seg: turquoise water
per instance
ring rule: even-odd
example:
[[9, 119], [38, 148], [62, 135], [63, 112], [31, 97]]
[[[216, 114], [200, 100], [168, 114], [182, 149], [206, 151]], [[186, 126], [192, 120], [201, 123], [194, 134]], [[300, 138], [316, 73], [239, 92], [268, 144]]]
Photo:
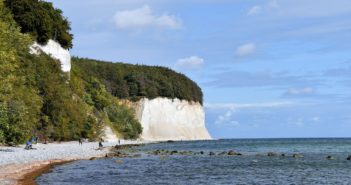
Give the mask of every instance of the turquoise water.
[[[81, 185], [92, 184], [141, 184], [145, 185], [162, 184], [187, 184], [191, 185], [206, 184], [304, 184], [351, 184], [351, 161], [346, 160], [347, 156], [351, 154], [351, 139], [235, 139], [229, 140], [166, 143], [154, 144], [138, 147], [136, 152], [142, 154], [139, 158], [120, 158], [93, 160], [94, 161], [85, 160], [59, 166], [55, 167], [50, 173], [44, 174], [36, 180], [39, 185], [49, 184], [58, 185], [66, 185], [77, 184]], [[161, 156], [149, 155], [148, 153], [158, 149], [185, 151], [191, 151], [195, 152], [204, 151], [205, 155], [181, 155]], [[242, 156], [222, 156], [218, 155], [212, 156], [208, 155], [209, 151], [217, 153], [231, 150], [242, 153]], [[280, 156], [270, 157], [266, 156], [268, 152], [283, 153], [287, 155], [284, 157]], [[296, 159], [291, 156], [297, 152], [305, 157]], [[326, 159], [326, 155], [331, 155], [336, 159], [330, 160]]]

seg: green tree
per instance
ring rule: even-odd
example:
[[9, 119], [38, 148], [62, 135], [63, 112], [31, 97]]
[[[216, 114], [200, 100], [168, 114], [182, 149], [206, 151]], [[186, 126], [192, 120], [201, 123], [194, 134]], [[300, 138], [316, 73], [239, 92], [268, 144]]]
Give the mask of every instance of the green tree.
[[62, 11], [53, 7], [52, 3], [39, 0], [5, 0], [5, 4], [11, 11], [13, 15], [14, 20], [21, 26], [22, 33], [28, 33], [35, 37], [39, 43], [44, 44], [50, 39], [56, 40], [65, 48], [72, 48], [73, 35], [69, 33], [71, 29], [70, 24], [67, 19], [62, 16]]

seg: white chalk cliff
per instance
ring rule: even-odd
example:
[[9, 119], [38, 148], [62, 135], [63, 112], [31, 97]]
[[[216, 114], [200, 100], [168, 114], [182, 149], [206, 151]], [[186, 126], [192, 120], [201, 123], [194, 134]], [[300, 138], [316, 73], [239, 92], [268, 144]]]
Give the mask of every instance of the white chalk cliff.
[[134, 107], [136, 111], [136, 115], [141, 124], [143, 128], [143, 131], [141, 135], [141, 139], [146, 140], [158, 141], [165, 140], [207, 140], [212, 138], [205, 127], [205, 115], [203, 107], [200, 103], [190, 102], [182, 100], [176, 99], [173, 100], [168, 98], [158, 98], [150, 100], [145, 98], [134, 104]]
[[61, 45], [53, 40], [49, 40], [46, 45], [42, 45], [35, 42], [30, 48], [30, 53], [33, 54], [39, 55], [42, 51], [43, 52], [55, 59], [60, 61], [61, 65], [61, 68], [63, 72], [70, 72], [71, 68], [71, 56], [68, 50], [63, 48], [62, 47]]

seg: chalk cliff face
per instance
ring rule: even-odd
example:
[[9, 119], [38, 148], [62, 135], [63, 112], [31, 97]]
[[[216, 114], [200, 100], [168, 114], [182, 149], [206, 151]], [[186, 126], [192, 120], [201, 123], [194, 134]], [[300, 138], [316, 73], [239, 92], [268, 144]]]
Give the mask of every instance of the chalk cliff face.
[[134, 104], [136, 115], [141, 124], [143, 128], [141, 139], [146, 140], [206, 140], [211, 138], [205, 126], [205, 114], [203, 108], [200, 103], [189, 102], [184, 100], [182, 101], [178, 99], [158, 98], [150, 100], [145, 98]]
[[30, 53], [33, 54], [40, 54], [40, 52], [43, 52], [55, 59], [59, 60], [61, 64], [61, 68], [63, 72], [70, 72], [71, 68], [71, 56], [68, 50], [63, 48], [62, 48], [60, 44], [50, 39], [46, 45], [41, 45], [37, 43], [34, 43], [30, 48]]

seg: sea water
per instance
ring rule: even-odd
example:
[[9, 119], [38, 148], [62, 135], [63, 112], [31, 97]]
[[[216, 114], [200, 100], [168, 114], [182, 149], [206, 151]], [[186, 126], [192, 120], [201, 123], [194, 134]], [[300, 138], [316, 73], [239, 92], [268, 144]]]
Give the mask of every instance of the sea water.
[[[142, 155], [137, 158], [114, 158], [94, 160], [82, 160], [56, 167], [49, 173], [44, 174], [36, 180], [39, 185], [51, 184], [56, 185], [120, 184], [124, 185], [135, 184], [149, 185], [160, 184], [183, 184], [188, 185], [211, 184], [275, 184], [279, 185], [288, 184], [351, 184], [351, 161], [345, 160], [351, 153], [351, 138], [339, 138], [337, 139], [240, 139], [222, 140], [166, 143], [151, 144], [135, 148], [137, 153]], [[158, 149], [199, 152], [203, 151], [205, 155], [170, 155], [166, 156], [150, 155], [149, 153]], [[209, 152], [219, 153], [231, 150], [241, 152], [242, 156], [215, 155], [210, 156]], [[267, 156], [267, 152], [275, 152], [278, 156], [271, 157]], [[292, 154], [301, 154], [303, 158], [294, 158]], [[328, 155], [333, 156], [333, 160], [326, 159]]]

